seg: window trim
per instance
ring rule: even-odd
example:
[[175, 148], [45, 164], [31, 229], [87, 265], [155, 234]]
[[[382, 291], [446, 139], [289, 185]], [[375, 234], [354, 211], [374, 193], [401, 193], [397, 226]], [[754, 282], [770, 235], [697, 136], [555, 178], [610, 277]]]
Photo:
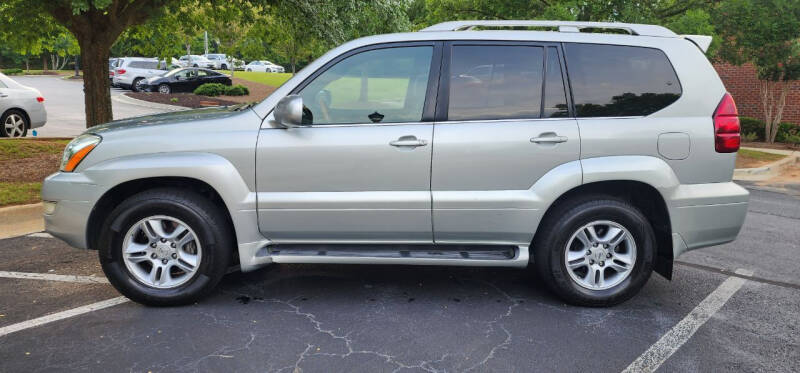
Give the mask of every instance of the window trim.
[[[451, 40], [444, 42], [443, 51], [442, 64], [438, 94], [438, 98], [436, 102], [435, 117], [436, 122], [460, 123], [477, 122], [514, 121], [528, 121], [546, 119], [564, 119], [573, 118], [571, 110], [568, 117], [556, 118], [542, 118], [542, 107], [544, 104], [544, 90], [548, 47], [555, 47], [560, 50], [560, 43], [556, 42], [524, 41], [480, 40]], [[542, 87], [542, 92], [540, 102], [540, 112], [538, 117], [524, 118], [504, 118], [486, 119], [452, 120], [448, 120], [450, 83], [450, 70], [452, 62], [452, 50], [454, 46], [516, 46], [539, 47], [543, 48]], [[567, 95], [568, 105], [571, 109], [570, 95]], [[565, 73], [562, 60], [562, 80]], [[563, 52], [558, 53], [563, 57]]]
[[432, 123], [434, 120], [434, 111], [436, 106], [438, 86], [440, 85], [440, 77], [442, 61], [442, 55], [443, 43], [439, 41], [418, 41], [416, 42], [394, 42], [374, 44], [361, 47], [350, 50], [337, 56], [315, 71], [291, 90], [289, 94], [297, 94], [319, 76], [340, 62], [354, 55], [374, 50], [395, 48], [429, 46], [433, 48], [432, 52], [425, 98], [423, 104], [423, 108], [421, 120], [417, 122], [373, 123], [347, 123], [302, 125], [301, 128], [329, 127], [377, 126], [386, 125], [404, 125], [424, 123]]
[[[564, 65], [563, 68], [566, 69], [566, 76], [569, 87], [569, 96], [571, 112], [571, 117], [577, 120], [586, 119], [617, 119], [640, 118], [645, 118], [657, 113], [673, 105], [683, 97], [684, 91], [682, 83], [679, 75], [666, 51], [660, 48], [648, 46], [633, 45], [625, 44], [598, 43], [578, 42], [561, 42], [561, 53]], [[574, 102], [571, 79], [568, 68], [568, 63], [566, 54], [567, 44], [581, 44], [588, 45], [611, 46], [615, 46], [639, 48], [650, 49], [656, 50], [662, 53], [666, 59], [676, 78], [680, 89], [680, 94], [674, 102], [654, 112], [647, 115], [615, 116], [606, 116], [578, 117], [576, 108]]]

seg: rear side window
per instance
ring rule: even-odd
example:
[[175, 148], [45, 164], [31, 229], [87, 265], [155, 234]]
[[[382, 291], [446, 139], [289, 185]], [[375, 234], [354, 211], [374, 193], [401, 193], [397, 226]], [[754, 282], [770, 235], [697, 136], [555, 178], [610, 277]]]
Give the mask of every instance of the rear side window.
[[681, 85], [666, 55], [660, 50], [651, 48], [610, 45], [567, 43], [565, 47], [567, 63], [577, 117], [584, 117], [646, 116], [664, 108], [676, 101], [681, 96]]
[[543, 112], [542, 116], [546, 118], [552, 118], [565, 117], [569, 116], [566, 94], [559, 55], [557, 47], [548, 47], [547, 54], [547, 62], [546, 69], [544, 103]]
[[158, 67], [158, 61], [131, 61], [128, 66], [131, 68], [150, 69], [157, 69]]
[[541, 113], [544, 58], [544, 48], [536, 46], [516, 46], [458, 45], [452, 48], [449, 91], [448, 120], [514, 119], [539, 118]]

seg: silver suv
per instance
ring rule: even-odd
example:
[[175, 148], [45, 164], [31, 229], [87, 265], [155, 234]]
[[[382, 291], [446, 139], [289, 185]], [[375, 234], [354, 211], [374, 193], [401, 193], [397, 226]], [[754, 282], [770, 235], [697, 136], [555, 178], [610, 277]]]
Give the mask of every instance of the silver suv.
[[[96, 250], [109, 281], [125, 296], [145, 304], [168, 305], [192, 303], [210, 291], [232, 265], [246, 272], [273, 263], [325, 263], [534, 267], [542, 282], [569, 303], [590, 306], [614, 305], [636, 295], [654, 271], [670, 279], [674, 259], [688, 250], [734, 241], [746, 216], [748, 192], [731, 181], [739, 140], [739, 125], [735, 105], [703, 52], [711, 38], [699, 36], [680, 37], [664, 27], [632, 24], [528, 21], [469, 21], [439, 24], [418, 32], [375, 36], [348, 42], [313, 62], [259, 104], [205, 109], [123, 120], [91, 128], [66, 147], [60, 172], [46, 178], [44, 189], [46, 231], [76, 247]], [[585, 28], [624, 30], [628, 34], [581, 32]], [[506, 30], [504, 26], [524, 26], [530, 30]]]
[[136, 92], [142, 91], [147, 79], [153, 77], [163, 74], [165, 71], [159, 69], [159, 61], [155, 58], [126, 57], [118, 59], [115, 63], [114, 74], [112, 78], [112, 85], [126, 89], [130, 89]]

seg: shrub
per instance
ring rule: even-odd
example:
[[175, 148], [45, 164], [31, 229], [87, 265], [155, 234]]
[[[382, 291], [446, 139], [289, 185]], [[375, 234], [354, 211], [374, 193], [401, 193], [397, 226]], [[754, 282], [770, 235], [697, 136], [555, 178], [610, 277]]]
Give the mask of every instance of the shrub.
[[765, 122], [761, 120], [753, 118], [747, 117], [740, 117], [740, 123], [741, 133], [746, 134], [751, 134], [755, 135], [755, 140], [745, 140], [748, 141], [763, 141], [765, 138]]
[[743, 135], [742, 140], [745, 142], [753, 142], [758, 140], [758, 135], [754, 132], [750, 132]]
[[793, 137], [800, 136], [800, 126], [789, 123], [782, 122], [779, 127], [776, 137], [776, 141], [779, 142], [791, 143], [790, 138]]
[[784, 140], [783, 142], [790, 144], [794, 146], [800, 146], [800, 135], [788, 135]]
[[249, 90], [246, 86], [242, 85], [238, 84], [240, 85], [229, 86], [231, 87], [226, 87], [226, 90], [224, 94], [228, 96], [244, 96], [249, 95]]
[[2, 70], [3, 74], [8, 75], [19, 75], [23, 73], [23, 70], [19, 68], [9, 68], [11, 69], [6, 69]]
[[211, 96], [212, 97], [221, 95], [225, 94], [228, 87], [222, 84], [218, 83], [207, 83], [202, 85], [195, 89], [193, 93], [197, 95]]

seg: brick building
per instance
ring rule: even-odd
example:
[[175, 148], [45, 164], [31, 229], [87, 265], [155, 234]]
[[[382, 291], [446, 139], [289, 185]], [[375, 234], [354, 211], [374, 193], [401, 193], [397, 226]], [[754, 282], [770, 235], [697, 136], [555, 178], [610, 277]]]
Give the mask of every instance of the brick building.
[[[740, 115], [756, 118], [763, 120], [763, 113], [759, 85], [755, 68], [751, 65], [736, 66], [725, 63], [714, 63], [714, 66], [727, 89], [731, 94], [735, 101]], [[782, 122], [788, 122], [800, 125], [800, 81], [794, 81], [787, 96], [786, 105], [783, 112]]]

